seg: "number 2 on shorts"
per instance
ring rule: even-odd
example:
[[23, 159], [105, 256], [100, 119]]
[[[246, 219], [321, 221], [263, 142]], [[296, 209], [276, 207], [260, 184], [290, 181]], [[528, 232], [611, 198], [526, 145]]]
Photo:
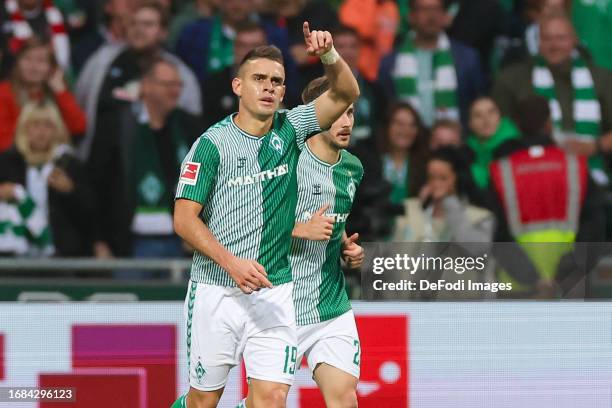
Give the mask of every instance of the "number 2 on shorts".
[[357, 351], [356, 351], [354, 356], [353, 363], [358, 366], [360, 365], [360, 344], [359, 340], [355, 339], [354, 342], [354, 346], [358, 347], [357, 348]]
[[293, 347], [287, 346], [285, 348], [285, 361], [283, 373], [288, 373], [292, 375], [295, 373], [295, 367], [297, 356], [297, 347]]

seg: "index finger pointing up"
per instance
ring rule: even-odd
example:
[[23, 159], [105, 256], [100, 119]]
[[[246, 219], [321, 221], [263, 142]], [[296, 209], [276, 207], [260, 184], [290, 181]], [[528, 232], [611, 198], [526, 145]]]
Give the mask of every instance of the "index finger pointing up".
[[309, 24], [306, 20], [303, 24], [303, 34], [306, 41], [307, 39], [307, 42], [310, 38], [310, 33]]

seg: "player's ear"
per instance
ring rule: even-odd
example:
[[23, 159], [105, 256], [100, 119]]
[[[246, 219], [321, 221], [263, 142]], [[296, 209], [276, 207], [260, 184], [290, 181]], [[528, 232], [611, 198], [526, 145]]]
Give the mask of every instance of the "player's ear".
[[233, 93], [239, 97], [241, 97], [241, 80], [239, 77], [235, 77], [232, 81], [232, 87]]

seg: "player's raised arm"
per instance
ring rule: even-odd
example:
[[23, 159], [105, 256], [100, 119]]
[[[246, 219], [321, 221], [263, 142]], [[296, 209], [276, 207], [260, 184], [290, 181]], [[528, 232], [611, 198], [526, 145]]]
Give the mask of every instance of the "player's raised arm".
[[328, 129], [335, 121], [348, 107], [352, 103], [358, 98], [360, 93], [357, 81], [348, 65], [341, 57], [334, 48], [332, 36], [329, 31], [310, 31], [309, 23], [304, 21], [303, 28], [304, 39], [307, 51], [309, 55], [315, 55], [320, 57], [325, 69], [325, 73], [330, 83], [330, 89], [324, 93], [315, 100], [315, 110], [319, 124], [322, 129]]

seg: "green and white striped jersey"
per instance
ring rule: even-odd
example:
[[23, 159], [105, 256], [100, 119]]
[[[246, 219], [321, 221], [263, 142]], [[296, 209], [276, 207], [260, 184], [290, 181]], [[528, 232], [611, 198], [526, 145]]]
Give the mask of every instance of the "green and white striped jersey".
[[[209, 128], [194, 144], [182, 164], [176, 197], [195, 201], [203, 205], [201, 217], [217, 240], [234, 255], [246, 259], [254, 259], [264, 266], [273, 285], [277, 285], [291, 281], [292, 277], [288, 258], [297, 196], [296, 168], [300, 152], [307, 137], [320, 131], [313, 103], [299, 106], [294, 109], [280, 111], [275, 114], [272, 129], [262, 137], [256, 137], [248, 134], [236, 126], [231, 115]], [[224, 269], [196, 250], [191, 270], [191, 279], [196, 282], [224, 286], [236, 286]]]
[[297, 325], [315, 324], [341, 315], [352, 308], [345, 290], [345, 282], [341, 267], [341, 255], [342, 237], [353, 202], [356, 190], [363, 176], [363, 168], [359, 159], [347, 151], [342, 149], [339, 161], [332, 165], [319, 160], [306, 145], [305, 150], [299, 159], [297, 175], [298, 181], [298, 202], [296, 208], [296, 222], [307, 222], [315, 212], [325, 204], [330, 205], [325, 215], [334, 217], [335, 221], [331, 238], [327, 241], [315, 241], [293, 238], [290, 258], [294, 282], [293, 294]]

